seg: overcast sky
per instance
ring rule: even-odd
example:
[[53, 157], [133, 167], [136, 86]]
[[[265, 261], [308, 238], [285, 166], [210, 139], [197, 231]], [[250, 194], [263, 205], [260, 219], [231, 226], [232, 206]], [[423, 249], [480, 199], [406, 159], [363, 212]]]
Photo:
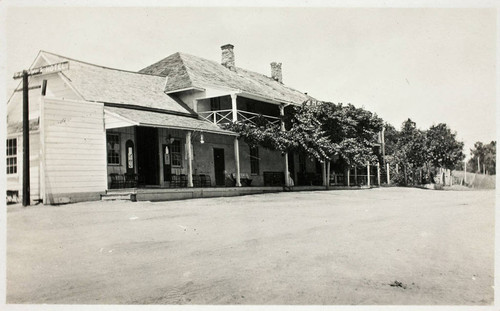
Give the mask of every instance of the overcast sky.
[[236, 66], [269, 75], [271, 61], [283, 62], [283, 83], [320, 99], [335, 102], [351, 103], [370, 110], [398, 128], [405, 119], [412, 118], [422, 130], [441, 122], [447, 123], [466, 144], [466, 155], [476, 140], [487, 142], [496, 139], [496, 66], [496, 9], [412, 9], [262, 8], [73, 8], [49, 8], [9, 7], [5, 26], [7, 42], [6, 49], [7, 88], [9, 92], [17, 85], [11, 78], [12, 74], [30, 66], [39, 50], [45, 50], [73, 58], [105, 66], [136, 71], [178, 51], [220, 62], [220, 46], [229, 43], [235, 45]]

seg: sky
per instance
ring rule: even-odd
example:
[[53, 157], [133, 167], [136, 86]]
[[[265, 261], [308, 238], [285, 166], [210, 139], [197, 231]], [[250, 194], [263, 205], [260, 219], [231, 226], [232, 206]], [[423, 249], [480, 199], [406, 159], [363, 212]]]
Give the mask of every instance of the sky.
[[13, 73], [29, 67], [40, 49], [80, 60], [114, 68], [137, 71], [175, 52], [183, 52], [217, 61], [221, 59], [220, 46], [229, 43], [234, 45], [236, 66], [269, 75], [271, 62], [275, 61], [283, 63], [283, 83], [318, 99], [338, 103], [349, 103], [370, 110], [397, 128], [408, 118], [412, 119], [420, 129], [428, 129], [432, 124], [446, 123], [465, 144], [466, 155], [476, 141], [488, 142], [496, 139], [496, 10], [468, 8], [396, 8], [268, 7], [54, 7], [8, 6], [6, 10], [3, 28], [6, 41], [4, 71], [8, 97], [18, 83], [11, 78]]

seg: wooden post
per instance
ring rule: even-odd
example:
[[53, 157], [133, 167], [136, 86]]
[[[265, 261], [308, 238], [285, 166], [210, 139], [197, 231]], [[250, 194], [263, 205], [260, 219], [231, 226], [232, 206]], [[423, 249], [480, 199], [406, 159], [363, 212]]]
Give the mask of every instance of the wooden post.
[[326, 163], [324, 160], [322, 163], [322, 172], [323, 186], [327, 187], [326, 174]]
[[29, 147], [29, 106], [28, 73], [25, 69], [22, 76], [23, 88], [23, 191], [22, 206], [30, 206], [30, 163], [29, 156], [30, 152]]
[[[288, 187], [290, 186], [289, 173], [288, 153], [287, 152], [284, 154], [285, 162], [284, 160], [285, 166], [284, 172], [285, 174], [285, 186]], [[279, 107], [280, 117], [281, 117], [280, 124], [280, 129], [283, 133], [285, 130], [285, 126], [283, 118], [284, 116], [284, 106], [282, 103]]]
[[357, 166], [355, 166], [354, 169], [354, 173], [355, 177], [354, 175], [355, 179], [354, 184], [357, 185], [358, 185], [357, 170]]
[[388, 162], [386, 163], [387, 171], [387, 175], [386, 173], [387, 180], [387, 184], [390, 185], [390, 167]]
[[396, 174], [399, 174], [399, 166], [397, 162], [396, 165]]
[[236, 178], [236, 187], [241, 187], [240, 172], [240, 168], [239, 149], [239, 142], [237, 137], [235, 137], [234, 140], [234, 144], [235, 160]]
[[370, 164], [368, 160], [367, 163], [367, 186], [370, 187]]
[[237, 121], [237, 95], [235, 94], [231, 94], [232, 111], [232, 121], [235, 122]]
[[191, 131], [187, 131], [185, 139], [186, 139], [187, 165], [187, 187], [192, 188], [193, 186], [193, 180], [192, 173], [193, 175], [192, 162], [192, 157], [193, 157], [192, 153], [192, 149], [191, 138], [192, 134]]
[[327, 162], [326, 175], [326, 185], [327, 189], [329, 189], [330, 183], [330, 169], [331, 165], [330, 161]]
[[350, 187], [350, 166], [347, 170], [347, 186]]
[[[44, 110], [45, 102], [45, 92], [42, 91], [42, 96], [40, 96], [40, 102], [39, 109], [40, 113], [39, 122], [39, 140], [40, 146], [39, 150], [40, 168], [40, 181], [39, 185], [40, 193], [40, 197], [43, 204], [47, 204], [46, 200], [45, 169], [45, 128], [44, 130], [45, 124], [45, 114]], [[46, 87], [46, 82], [44, 82], [44, 83]], [[47, 80], [42, 80], [45, 81]]]
[[468, 182], [467, 181], [467, 161], [464, 161], [464, 183]]
[[381, 183], [380, 180], [380, 164], [381, 163], [377, 162], [377, 181], [379, 188]]

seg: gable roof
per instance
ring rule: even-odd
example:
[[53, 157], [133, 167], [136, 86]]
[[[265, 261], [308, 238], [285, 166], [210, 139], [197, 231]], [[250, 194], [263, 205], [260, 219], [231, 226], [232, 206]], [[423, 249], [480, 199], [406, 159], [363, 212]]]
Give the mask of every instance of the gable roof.
[[41, 51], [43, 57], [51, 64], [67, 61], [70, 63], [69, 69], [62, 72], [63, 75], [68, 78], [71, 84], [82, 97], [84, 100], [91, 101], [120, 104], [159, 109], [180, 113], [191, 114], [191, 112], [185, 108], [172, 98], [164, 93], [165, 83], [165, 78], [160, 76], [115, 69], [96, 65], [76, 60], [52, 53]]
[[167, 82], [165, 86], [165, 91], [174, 91], [192, 87], [199, 88], [203, 88], [208, 86], [217, 87], [228, 88], [275, 100], [276, 101], [297, 104], [301, 104], [312, 97], [282, 84], [267, 76], [237, 67], [235, 71], [230, 70], [218, 62], [213, 61], [183, 53], [178, 52], [169, 56], [162, 60], [139, 71], [140, 73], [151, 74], [167, 77]]

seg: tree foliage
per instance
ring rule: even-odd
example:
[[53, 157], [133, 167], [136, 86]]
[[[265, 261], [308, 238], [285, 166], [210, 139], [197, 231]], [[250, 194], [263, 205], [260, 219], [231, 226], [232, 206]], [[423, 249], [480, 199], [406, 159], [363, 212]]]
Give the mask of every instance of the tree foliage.
[[465, 157], [463, 150], [464, 143], [456, 140], [456, 133], [452, 132], [446, 124], [440, 123], [441, 124], [434, 125], [429, 128], [426, 133], [426, 147], [427, 159], [436, 167], [440, 167], [448, 169], [454, 169]]
[[[496, 141], [492, 141], [488, 144], [484, 144], [481, 142], [476, 142], [474, 145], [474, 149], [470, 149], [472, 158], [468, 161], [468, 170], [472, 172], [485, 172], [492, 175], [496, 174]], [[480, 166], [478, 168], [478, 161]]]

